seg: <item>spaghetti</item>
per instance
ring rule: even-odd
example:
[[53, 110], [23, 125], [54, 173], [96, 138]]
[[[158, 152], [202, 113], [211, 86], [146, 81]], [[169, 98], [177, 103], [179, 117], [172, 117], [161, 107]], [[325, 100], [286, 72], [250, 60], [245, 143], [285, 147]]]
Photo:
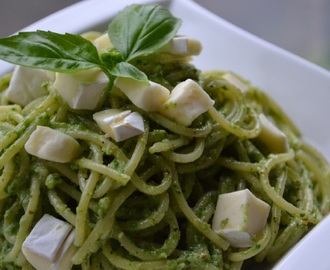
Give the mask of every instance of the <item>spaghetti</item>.
[[[1, 269], [33, 269], [21, 252], [22, 244], [34, 225], [45, 213], [58, 217], [74, 226], [76, 251], [72, 259], [75, 269], [242, 269], [250, 263], [275, 262], [307, 232], [327, 214], [330, 206], [329, 167], [327, 162], [317, 151], [302, 140], [298, 130], [276, 103], [265, 93], [245, 82], [247, 90], [243, 92], [225, 79], [220, 71], [201, 73], [184, 58], [166, 57], [167, 54], [157, 53], [152, 56], [140, 57], [133, 63], [152, 80], [171, 88], [181, 81], [190, 78], [196, 80], [215, 102], [214, 106], [195, 120], [191, 126], [184, 127], [155, 112], [146, 112], [136, 107], [115, 89], [108, 92], [109, 97], [102, 107], [137, 111], [143, 116], [146, 128], [143, 134], [118, 143], [105, 136], [93, 121], [92, 112], [82, 112], [69, 109], [49, 86], [49, 93], [25, 106], [21, 111], [7, 101], [4, 94], [10, 80], [10, 75], [2, 77], [0, 86], [2, 101], [0, 112], [0, 205], [1, 219], [0, 242], [1, 249], [0, 261]], [[249, 248], [235, 248], [213, 231], [210, 224], [214, 213], [218, 195], [247, 188], [270, 205], [271, 209], [267, 224], [253, 246]], [[23, 146], [38, 125], [47, 126], [71, 136], [79, 142], [83, 149], [83, 155], [71, 162], [63, 164], [44, 160], [28, 155]], [[255, 139], [260, 132], [260, 112], [269, 117], [288, 138], [289, 151], [285, 153], [272, 153]]]

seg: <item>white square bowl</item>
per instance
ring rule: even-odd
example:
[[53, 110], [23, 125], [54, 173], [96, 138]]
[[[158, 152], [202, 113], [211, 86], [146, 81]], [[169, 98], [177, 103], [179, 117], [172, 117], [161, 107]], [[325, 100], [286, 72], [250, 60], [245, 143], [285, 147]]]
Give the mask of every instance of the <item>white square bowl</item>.
[[[23, 31], [42, 30], [49, 30], [61, 33], [67, 32], [72, 33], [80, 33], [90, 30], [97, 30], [106, 31], [108, 23], [115, 14], [127, 5], [134, 3], [140, 4], [157, 3], [166, 7], [176, 16], [181, 18], [183, 22], [180, 33], [192, 36], [200, 40], [204, 47], [201, 55], [194, 59], [195, 66], [202, 70], [230, 70], [246, 78], [255, 86], [265, 91], [276, 100], [298, 126], [305, 138], [315, 146], [330, 160], [330, 72], [319, 67], [297, 56], [260, 39], [229, 23], [203, 8], [191, 0], [95, 0], [91, 1], [83, 1], [51, 15], [21, 30]], [[12, 66], [0, 60], [0, 75], [10, 71]], [[304, 260], [295, 265], [296, 269], [303, 269]], [[302, 245], [305, 254], [308, 250], [309, 256], [313, 255], [314, 250], [309, 250]], [[316, 234], [315, 241], [322, 238], [322, 234]], [[318, 265], [314, 264], [315, 268], [319, 269]]]

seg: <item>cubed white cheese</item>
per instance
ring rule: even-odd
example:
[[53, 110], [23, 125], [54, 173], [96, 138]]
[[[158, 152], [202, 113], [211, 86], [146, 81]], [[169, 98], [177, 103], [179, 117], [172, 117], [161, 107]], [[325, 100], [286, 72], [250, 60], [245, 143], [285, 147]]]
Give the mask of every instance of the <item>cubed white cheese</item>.
[[158, 111], [163, 103], [169, 98], [170, 92], [167, 88], [155, 82], [149, 81], [149, 84], [144, 82], [139, 81], [134, 79], [123, 77], [119, 77], [114, 81], [115, 86], [119, 88], [131, 101], [135, 105], [139, 108], [143, 109], [145, 111]]
[[200, 115], [205, 112], [213, 106], [214, 102], [204, 90], [200, 87], [198, 83], [188, 78], [186, 81], [180, 83], [171, 91], [169, 99], [164, 103], [160, 111], [161, 114], [184, 126], [188, 126]]
[[266, 224], [270, 209], [270, 206], [266, 203], [258, 198], [247, 189], [233, 192], [219, 195], [212, 223], [212, 229], [217, 233], [224, 237], [233, 247], [238, 247], [243, 248], [252, 246], [254, 242], [254, 237], [261, 233]]
[[[68, 270], [72, 268], [72, 264], [71, 259], [75, 253], [77, 249], [77, 248], [74, 244], [75, 234], [75, 230], [72, 230], [66, 239], [58, 253], [57, 258], [51, 265], [51, 270]], [[42, 268], [42, 270], [44, 269], [46, 268]]]
[[113, 48], [114, 47], [112, 43], [110, 41], [108, 33], [105, 33], [93, 40], [93, 43], [99, 51], [101, 51]]
[[160, 49], [161, 52], [164, 52], [172, 54], [183, 55], [188, 55], [186, 56], [193, 55], [197, 55], [201, 53], [202, 47], [201, 42], [195, 39], [185, 36], [178, 36], [173, 38], [170, 42]]
[[236, 88], [240, 89], [242, 93], [246, 92], [248, 90], [248, 86], [241, 81], [237, 76], [229, 72], [227, 73], [225, 73], [222, 77], [231, 84], [235, 86]]
[[28, 153], [37, 157], [47, 160], [62, 163], [70, 162], [80, 154], [80, 146], [78, 142], [72, 137], [57, 130], [52, 129], [48, 127], [41, 126], [37, 126], [36, 130], [33, 131], [28, 140], [25, 144], [25, 148]]
[[109, 109], [102, 111], [98, 112], [93, 115], [94, 120], [96, 121], [101, 130], [117, 142], [122, 141], [140, 134], [144, 132], [144, 124], [142, 116], [136, 112], [132, 112], [129, 110], [124, 111], [115, 109]]
[[60, 73], [56, 73], [56, 78], [53, 86], [66, 103], [73, 109], [82, 110], [93, 110], [96, 108], [109, 81], [104, 73], [98, 69], [89, 69], [91, 70], [81, 71], [72, 74]]
[[47, 90], [43, 86], [44, 83], [54, 80], [54, 73], [48, 71], [20, 66], [15, 66], [10, 82], [9, 86], [5, 93], [5, 98], [10, 101], [19, 105], [24, 106], [36, 99], [42, 96], [47, 95]]
[[260, 114], [259, 116], [261, 123], [261, 131], [257, 138], [257, 140], [261, 141], [263, 144], [267, 146], [269, 150], [273, 153], [284, 153], [288, 151], [289, 149], [289, 145], [288, 141], [287, 136], [272, 123], [264, 114]]
[[47, 214], [45, 214], [37, 223], [23, 243], [22, 246], [22, 251], [29, 263], [38, 270], [52, 269], [55, 270], [66, 270], [71, 269], [72, 264], [71, 261], [71, 257], [76, 249], [73, 244], [74, 238], [74, 233], [72, 225]]

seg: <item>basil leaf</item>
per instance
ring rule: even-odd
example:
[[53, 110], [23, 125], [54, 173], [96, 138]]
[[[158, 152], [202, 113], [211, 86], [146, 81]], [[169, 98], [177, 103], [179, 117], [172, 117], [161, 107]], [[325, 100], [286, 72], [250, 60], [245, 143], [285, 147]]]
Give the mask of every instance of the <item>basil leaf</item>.
[[34, 32], [22, 32], [17, 35], [0, 39], [0, 59], [4, 60], [11, 63], [24, 66], [49, 70], [63, 72], [67, 72], [87, 69], [101, 65], [98, 53], [96, 47], [89, 41], [78, 35], [66, 34], [60, 34], [48, 31], [38, 31]]
[[102, 61], [106, 68], [107, 68], [110, 70], [118, 63], [124, 61], [123, 56], [119, 53], [117, 49], [114, 48], [108, 51], [105, 51], [101, 52], [100, 57], [102, 60]]
[[156, 5], [138, 5], [130, 5], [120, 12], [117, 15], [109, 25], [108, 30], [109, 36], [112, 43], [121, 53], [126, 61], [128, 61], [141, 55], [154, 52], [169, 42], [176, 34], [181, 24], [181, 20], [174, 17], [171, 14], [167, 9]]
[[130, 78], [141, 81], [145, 82], [149, 82], [147, 77], [145, 73], [144, 73], [134, 66], [129, 63], [125, 62], [121, 62], [117, 64], [116, 64], [113, 69], [110, 70], [110, 73], [115, 76], [120, 77], [125, 77]]

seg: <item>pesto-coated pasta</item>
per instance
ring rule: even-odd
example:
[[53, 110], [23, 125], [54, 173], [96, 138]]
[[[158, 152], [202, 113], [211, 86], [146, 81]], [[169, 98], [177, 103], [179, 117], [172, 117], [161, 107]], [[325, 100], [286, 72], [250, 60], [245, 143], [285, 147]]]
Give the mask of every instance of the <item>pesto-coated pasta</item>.
[[[33, 269], [22, 253], [22, 244], [38, 220], [47, 213], [71, 224], [75, 229], [74, 245], [78, 248], [72, 258], [73, 269], [241, 269], [252, 263], [274, 263], [329, 212], [330, 203], [329, 164], [315, 149], [302, 140], [299, 132], [290, 119], [272, 99], [263, 92], [241, 78], [247, 89], [242, 91], [223, 77], [226, 72], [221, 71], [199, 72], [186, 57], [175, 57], [159, 51], [151, 56], [141, 56], [133, 61], [134, 65], [154, 81], [172, 90], [177, 84], [188, 79], [195, 80], [214, 101], [214, 105], [199, 117], [189, 126], [183, 126], [157, 112], [147, 112], [137, 107], [114, 86], [108, 89], [102, 104], [93, 111], [71, 110], [54, 89], [51, 82], [46, 85], [48, 94], [31, 102], [22, 108], [12, 107], [5, 95], [11, 76], [7, 75], [0, 79], [1, 98], [0, 115], [0, 247], [0, 269]], [[215, 232], [211, 226], [219, 194], [246, 189], [271, 206], [266, 225], [260, 235], [256, 235], [252, 246], [248, 248], [233, 247], [225, 238]], [[66, 134], [78, 141], [82, 149], [81, 154], [71, 162], [59, 163], [42, 159], [27, 153], [24, 146], [37, 126], [46, 126]], [[128, 110], [142, 114], [145, 128], [142, 134], [120, 142], [110, 139], [95, 123], [92, 116], [95, 111], [110, 108]], [[278, 153], [271, 151], [267, 144], [258, 140], [262, 127], [259, 114], [265, 115], [284, 133], [288, 141], [288, 149]]]

